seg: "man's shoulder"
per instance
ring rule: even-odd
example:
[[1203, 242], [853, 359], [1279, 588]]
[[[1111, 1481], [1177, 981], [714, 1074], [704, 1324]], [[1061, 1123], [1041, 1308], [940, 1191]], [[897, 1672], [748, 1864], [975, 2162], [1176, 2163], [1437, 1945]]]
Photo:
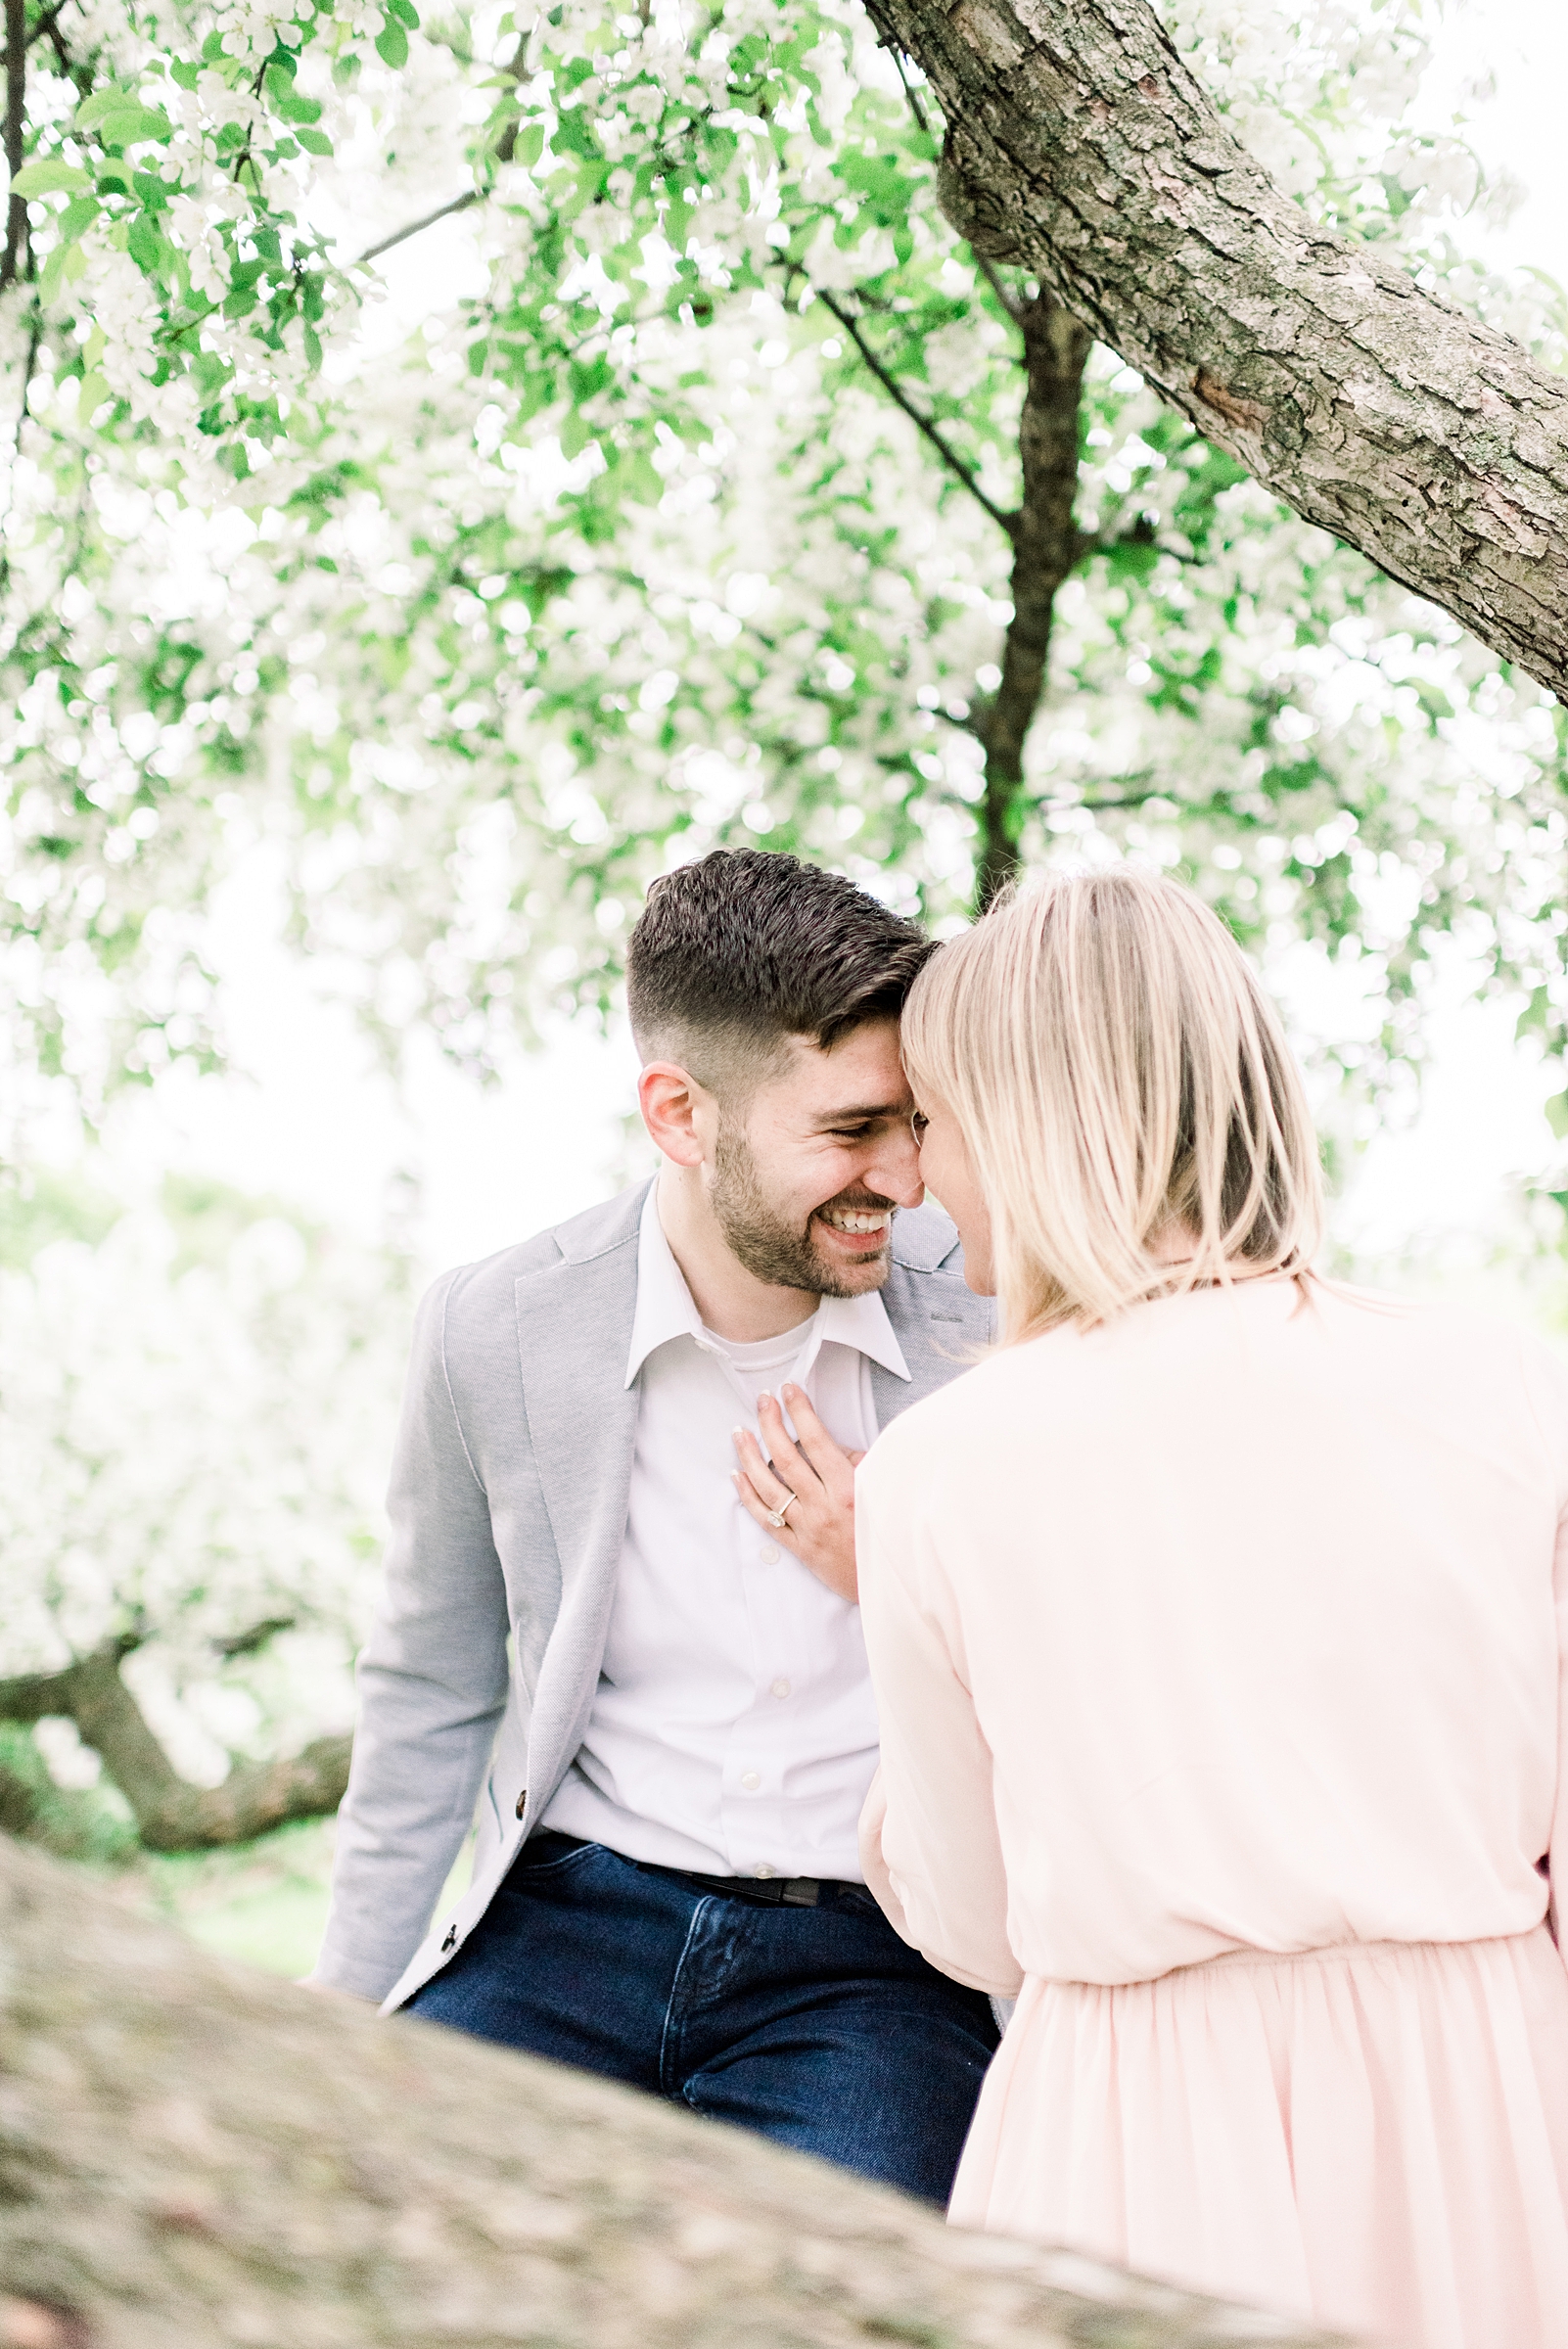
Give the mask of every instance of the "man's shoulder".
[[479, 1319], [497, 1310], [511, 1315], [517, 1282], [566, 1264], [587, 1264], [625, 1248], [634, 1270], [639, 1223], [648, 1186], [646, 1181], [481, 1260], [449, 1269], [435, 1285], [435, 1293], [443, 1293], [446, 1318]]
[[[903, 1345], [918, 1386], [953, 1377], [964, 1366], [966, 1347], [988, 1342], [993, 1333], [994, 1301], [972, 1292], [965, 1281], [963, 1255], [955, 1226], [941, 1209], [931, 1206], [900, 1212], [895, 1222], [890, 1274], [881, 1293], [889, 1318]], [[933, 1363], [930, 1375], [922, 1375], [909, 1350], [912, 1341], [934, 1346], [940, 1370]]]
[[955, 1225], [941, 1208], [928, 1204], [914, 1210], [899, 1210], [894, 1221], [891, 1253], [895, 1265], [920, 1273], [956, 1272], [961, 1278], [963, 1264], [961, 1247]]

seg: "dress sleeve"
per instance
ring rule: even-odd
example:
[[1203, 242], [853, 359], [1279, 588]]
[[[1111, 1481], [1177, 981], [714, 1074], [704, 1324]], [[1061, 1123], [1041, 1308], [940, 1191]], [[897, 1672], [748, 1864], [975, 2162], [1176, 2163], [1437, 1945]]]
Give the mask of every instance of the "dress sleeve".
[[1553, 1575], [1554, 1615], [1557, 1645], [1557, 1773], [1547, 1864], [1549, 1890], [1548, 1923], [1559, 1950], [1568, 1959], [1568, 1371], [1545, 1345], [1535, 1340], [1522, 1348], [1524, 1382], [1533, 1414], [1546, 1447], [1555, 1481], [1557, 1507]]
[[1007, 1885], [994, 1814], [992, 1756], [955, 1656], [957, 1627], [947, 1607], [930, 1601], [941, 1577], [934, 1545], [925, 1532], [910, 1533], [906, 1507], [885, 1502], [884, 1464], [872, 1456], [857, 1475], [856, 1535], [862, 1621], [881, 1724], [881, 1764], [860, 1819], [860, 1851], [867, 1883], [900, 1936], [948, 1977], [996, 1998], [1013, 1999], [1024, 1979], [1007, 1933]]

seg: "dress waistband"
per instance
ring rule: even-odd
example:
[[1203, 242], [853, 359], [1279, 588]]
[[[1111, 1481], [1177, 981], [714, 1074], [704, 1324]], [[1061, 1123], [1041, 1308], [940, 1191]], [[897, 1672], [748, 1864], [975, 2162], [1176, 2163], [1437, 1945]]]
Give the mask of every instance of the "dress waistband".
[[1176, 1968], [1156, 1981], [1191, 1976], [1213, 1970], [1242, 1966], [1325, 1965], [1363, 1958], [1402, 1957], [1417, 1954], [1498, 1949], [1529, 1941], [1534, 1935], [1549, 1931], [1545, 1919], [1515, 1934], [1448, 1941], [1420, 1940], [1354, 1940], [1296, 1951], [1268, 1951], [1248, 1946], [1238, 1948]]

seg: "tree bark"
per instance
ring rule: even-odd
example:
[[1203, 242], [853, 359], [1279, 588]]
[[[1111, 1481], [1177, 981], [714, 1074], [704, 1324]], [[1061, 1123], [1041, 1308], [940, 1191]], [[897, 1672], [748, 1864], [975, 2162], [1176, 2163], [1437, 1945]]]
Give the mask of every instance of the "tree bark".
[[[237, 1765], [217, 1788], [200, 1788], [178, 1777], [120, 1675], [120, 1663], [139, 1641], [127, 1637], [114, 1640], [58, 1673], [0, 1681], [0, 1720], [30, 1724], [55, 1716], [70, 1718], [130, 1804], [143, 1844], [156, 1851], [191, 1851], [249, 1841], [288, 1820], [336, 1813], [346, 1786], [352, 1739], [345, 1735], [317, 1740], [298, 1756], [275, 1762]], [[242, 1652], [249, 1643], [245, 1636], [229, 1643], [231, 1652]]]
[[406, 2019], [382, 2023], [361, 2004], [250, 1974], [112, 1902], [78, 1873], [0, 1838], [0, 2349], [862, 2349], [881, 2341], [934, 2349], [1160, 2349], [1326, 2348], [1326, 2339], [1023, 2244], [946, 2231], [937, 2215], [894, 2193], [634, 2093]]
[[[10, 180], [14, 182], [24, 161], [25, 116], [25, 74], [27, 40], [24, 0], [5, 0], [5, 56], [7, 94], [5, 124], [5, 152]], [[4, 252], [0, 259], [0, 291], [10, 287], [23, 274], [27, 253], [28, 223], [26, 201], [13, 191], [9, 193]]]
[[1518, 345], [1419, 289], [1400, 266], [1314, 224], [1241, 148], [1142, 0], [866, 0], [881, 34], [916, 61], [939, 93], [948, 123], [942, 197], [951, 219], [980, 253], [1028, 265], [1043, 287], [1280, 498], [1461, 621], [1476, 636], [1560, 694], [1568, 683], [1568, 382], [1536, 363]]
[[977, 728], [985, 754], [980, 854], [976, 875], [976, 911], [981, 912], [1020, 868], [1019, 836], [1026, 807], [1023, 759], [1025, 739], [1046, 687], [1055, 595], [1084, 550], [1074, 518], [1079, 459], [1079, 413], [1083, 375], [1093, 338], [1073, 314], [1043, 293], [1014, 310], [1024, 341], [1027, 387], [1019, 433], [1024, 497], [1011, 523], [1014, 553], [1011, 580], [1012, 618], [1006, 633], [1000, 683]]

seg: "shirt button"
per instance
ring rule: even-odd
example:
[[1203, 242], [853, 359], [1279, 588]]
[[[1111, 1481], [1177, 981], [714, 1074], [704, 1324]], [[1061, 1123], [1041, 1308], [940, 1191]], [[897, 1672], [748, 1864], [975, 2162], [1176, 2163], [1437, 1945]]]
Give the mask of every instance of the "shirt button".
[[775, 1699], [786, 1699], [791, 1694], [791, 1681], [785, 1678], [778, 1678], [771, 1684], [770, 1692]]
[[770, 1543], [765, 1543], [759, 1548], [758, 1556], [761, 1563], [771, 1564], [777, 1561], [780, 1553], [777, 1545]]
[[761, 1776], [759, 1773], [753, 1771], [743, 1773], [740, 1782], [743, 1788], [748, 1791], [756, 1791], [761, 1785]]
[[758, 1879], [767, 1880], [775, 1877], [776, 1871], [772, 1865], [765, 1863], [758, 1865], [753, 1872]]

